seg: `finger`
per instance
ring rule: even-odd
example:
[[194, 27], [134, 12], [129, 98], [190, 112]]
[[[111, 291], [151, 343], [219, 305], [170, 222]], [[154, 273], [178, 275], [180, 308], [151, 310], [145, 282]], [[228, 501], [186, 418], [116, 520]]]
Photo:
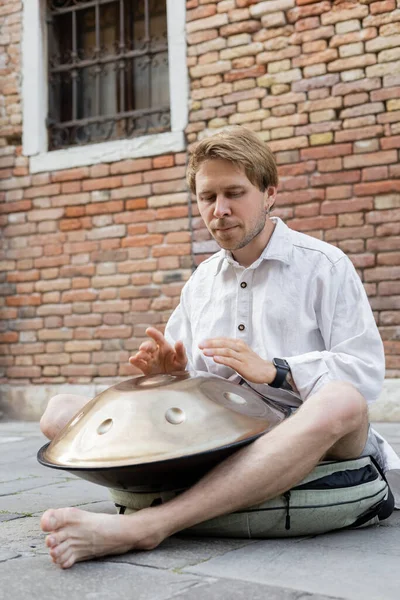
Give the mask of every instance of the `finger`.
[[152, 338], [157, 345], [162, 346], [169, 345], [166, 339], [162, 333], [158, 330], [156, 328], [150, 327], [146, 329], [146, 334], [151, 338]]
[[157, 344], [155, 344], [153, 340], [147, 340], [143, 342], [142, 342], [139, 347], [139, 351], [152, 352], [153, 352], [156, 350], [157, 346]]
[[224, 365], [225, 366], [230, 367], [241, 375], [243, 375], [240, 371], [241, 367], [243, 367], [242, 363], [236, 359], [232, 357], [229, 357], [217, 355], [212, 357], [215, 363]]
[[210, 348], [227, 347], [234, 349], [239, 349], [243, 344], [242, 340], [238, 340], [234, 338], [225, 338], [222, 337], [218, 338], [214, 338], [205, 340], [200, 343], [199, 346], [200, 349], [206, 348]]
[[147, 362], [151, 360], [153, 356], [153, 353], [140, 350], [140, 351], [135, 354], [135, 355], [130, 357], [129, 360], [130, 363], [133, 363], [139, 360], [139, 361], [143, 361]]
[[219, 356], [229, 357], [239, 359], [240, 355], [237, 351], [230, 348], [220, 347], [218, 348], [205, 348], [202, 353], [206, 356], [212, 357]]
[[183, 361], [187, 362], [187, 356], [186, 351], [184, 345], [182, 341], [179, 341], [175, 343], [175, 347], [176, 357], [179, 362], [183, 362]]

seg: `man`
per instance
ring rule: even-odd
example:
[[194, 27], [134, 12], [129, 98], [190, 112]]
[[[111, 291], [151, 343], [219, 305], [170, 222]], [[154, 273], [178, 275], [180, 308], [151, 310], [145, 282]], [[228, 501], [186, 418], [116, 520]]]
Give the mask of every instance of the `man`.
[[[292, 416], [273, 430], [219, 464], [195, 485], [169, 502], [128, 515], [101, 515], [70, 508], [46, 511], [42, 518], [42, 529], [50, 534], [45, 538], [53, 561], [63, 568], [93, 557], [155, 547], [170, 535], [208, 519], [261, 503], [282, 493], [298, 483], [324, 458], [347, 459], [373, 453], [385, 469], [388, 465], [379, 447], [383, 442], [369, 429], [367, 403], [378, 398], [384, 377], [383, 346], [363, 287], [350, 261], [339, 249], [289, 229], [280, 220], [268, 217], [276, 199], [278, 178], [273, 154], [253, 132], [236, 126], [200, 142], [192, 154], [188, 170], [188, 184], [196, 196], [201, 217], [222, 250], [200, 265], [183, 290], [180, 304], [169, 321], [165, 335], [153, 328], [146, 330], [150, 338], [129, 361], [145, 374], [166, 373], [186, 368], [214, 373], [234, 381], [243, 378], [248, 385], [269, 396], [300, 407]], [[83, 398], [59, 396], [52, 399], [41, 423], [44, 432], [50, 439], [87, 400]]]

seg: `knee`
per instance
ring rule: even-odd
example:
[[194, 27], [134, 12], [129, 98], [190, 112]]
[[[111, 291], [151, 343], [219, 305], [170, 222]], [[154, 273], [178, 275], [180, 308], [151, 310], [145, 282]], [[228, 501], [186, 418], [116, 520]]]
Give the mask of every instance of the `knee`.
[[40, 427], [41, 431], [48, 439], [52, 440], [57, 435], [61, 428], [60, 423], [63, 419], [62, 418], [63, 414], [68, 403], [69, 398], [67, 394], [58, 394], [50, 399], [46, 408], [40, 420]]
[[317, 416], [318, 428], [326, 430], [327, 434], [333, 434], [333, 436], [339, 438], [353, 431], [357, 431], [368, 422], [368, 408], [366, 400], [362, 395], [351, 383], [344, 381], [333, 381], [321, 388], [315, 395], [305, 402], [305, 407], [310, 400], [313, 402]]

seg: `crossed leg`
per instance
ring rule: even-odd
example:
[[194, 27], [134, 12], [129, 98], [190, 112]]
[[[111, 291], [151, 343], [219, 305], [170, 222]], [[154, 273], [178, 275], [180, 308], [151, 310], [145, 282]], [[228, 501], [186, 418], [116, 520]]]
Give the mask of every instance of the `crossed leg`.
[[134, 549], [143, 550], [154, 548], [171, 535], [205, 520], [261, 503], [282, 493], [297, 484], [324, 458], [356, 458], [362, 453], [368, 434], [368, 414], [365, 400], [353, 386], [344, 382], [331, 382], [310, 397], [295, 414], [268, 433], [222, 462], [191, 488], [165, 504], [145, 509], [130, 515], [110, 515], [90, 513], [73, 508], [49, 510], [42, 517], [41, 528], [50, 534], [45, 538], [53, 561], [63, 568], [69, 568], [76, 562], [110, 554], [120, 554]]

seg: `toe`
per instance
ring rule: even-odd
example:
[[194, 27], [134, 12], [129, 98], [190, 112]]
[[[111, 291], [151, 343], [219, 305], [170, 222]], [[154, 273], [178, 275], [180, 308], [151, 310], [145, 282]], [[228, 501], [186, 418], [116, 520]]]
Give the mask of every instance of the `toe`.
[[45, 532], [50, 532], [55, 531], [69, 524], [77, 522], [79, 510], [74, 508], [65, 508], [63, 509], [50, 509], [46, 511], [43, 515], [41, 519], [41, 529]]
[[61, 529], [61, 530], [54, 532], [47, 536], [45, 542], [47, 547], [51, 549], [52, 548], [56, 547], [63, 542], [68, 538], [68, 533], [65, 529]]
[[71, 549], [71, 545], [69, 540], [67, 540], [50, 549], [50, 556], [58, 562], [60, 562], [60, 560], [64, 555], [68, 553], [69, 556]]
[[42, 517], [41, 520], [40, 524], [42, 531], [47, 532], [53, 531], [57, 528], [57, 524], [56, 511], [52, 509], [50, 509], [45, 512]]

